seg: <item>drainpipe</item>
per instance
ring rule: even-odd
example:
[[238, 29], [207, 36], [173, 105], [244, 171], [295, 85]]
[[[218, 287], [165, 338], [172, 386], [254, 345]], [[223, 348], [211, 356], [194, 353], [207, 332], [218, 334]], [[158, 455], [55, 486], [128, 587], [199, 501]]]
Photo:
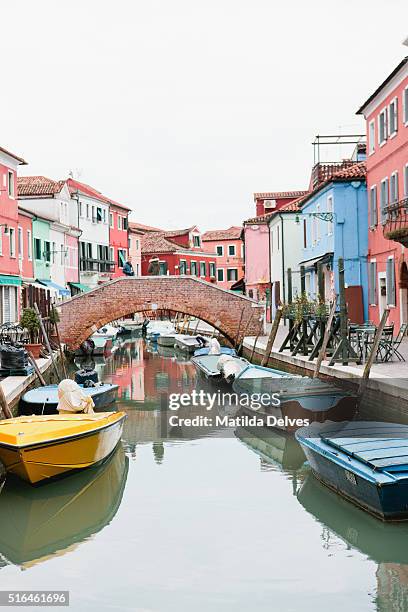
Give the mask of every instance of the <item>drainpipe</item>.
[[287, 301], [286, 300], [286, 292], [285, 271], [285, 265], [284, 244], [284, 229], [283, 218], [281, 213], [279, 213], [279, 217], [281, 221], [281, 239], [282, 261], [282, 288], [283, 302]]
[[270, 300], [269, 311], [270, 319], [272, 322], [272, 312], [273, 308], [272, 303], [272, 283], [271, 279], [272, 271], [271, 245], [271, 236], [270, 223], [268, 220], [267, 224], [268, 228], [268, 248], [269, 254], [268, 252], [269, 258], [269, 282], [270, 296]]

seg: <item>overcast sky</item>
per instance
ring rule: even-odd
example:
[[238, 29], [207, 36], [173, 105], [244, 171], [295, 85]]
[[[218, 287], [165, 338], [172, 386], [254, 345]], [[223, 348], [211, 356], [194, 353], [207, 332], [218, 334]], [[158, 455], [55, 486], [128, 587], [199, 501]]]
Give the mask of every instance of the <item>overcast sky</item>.
[[[354, 112], [408, 51], [401, 43], [408, 35], [408, 0], [168, 0], [50, 0], [21, 0], [2, 5], [0, 45], [2, 53], [2, 145], [29, 161], [20, 174], [42, 174], [55, 179], [66, 178], [70, 169], [79, 178], [133, 209], [132, 217], [140, 222], [172, 229], [196, 224], [203, 230], [239, 224], [254, 213], [253, 191], [305, 189], [313, 161], [312, 141], [316, 133], [364, 132], [363, 121]], [[333, 150], [330, 157], [337, 158], [341, 151]]]

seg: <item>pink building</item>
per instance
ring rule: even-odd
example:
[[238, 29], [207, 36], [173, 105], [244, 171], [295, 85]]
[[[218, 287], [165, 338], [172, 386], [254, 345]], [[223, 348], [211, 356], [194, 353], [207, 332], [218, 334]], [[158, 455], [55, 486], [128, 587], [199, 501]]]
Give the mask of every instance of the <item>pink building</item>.
[[230, 289], [238, 282], [242, 280], [244, 275], [243, 258], [243, 241], [241, 236], [242, 230], [242, 226], [232, 226], [225, 230], [206, 231], [202, 236], [202, 245], [204, 250], [208, 252], [217, 254], [217, 270], [216, 275], [217, 285], [225, 289]]
[[367, 182], [369, 217], [368, 265], [369, 269], [369, 319], [378, 323], [385, 308], [389, 308], [390, 312], [388, 322], [394, 322], [397, 328], [403, 322], [408, 322], [408, 273], [406, 249], [408, 245], [408, 216], [407, 212], [408, 196], [408, 58], [406, 56], [371, 95], [358, 111], [366, 119], [367, 133]]

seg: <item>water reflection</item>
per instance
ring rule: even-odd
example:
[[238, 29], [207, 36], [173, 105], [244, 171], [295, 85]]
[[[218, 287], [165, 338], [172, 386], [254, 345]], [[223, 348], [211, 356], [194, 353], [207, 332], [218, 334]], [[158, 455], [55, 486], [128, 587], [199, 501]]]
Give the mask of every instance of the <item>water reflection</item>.
[[358, 551], [379, 564], [376, 573], [377, 586], [376, 609], [380, 612], [405, 612], [408, 608], [408, 525], [384, 523], [346, 501], [319, 483], [313, 475], [309, 473], [298, 493], [298, 499], [305, 510], [311, 514], [322, 526], [322, 544], [327, 549], [336, 549], [338, 545], [336, 538], [340, 538], [351, 551]]
[[121, 446], [113, 456], [103, 464], [39, 487], [34, 487], [20, 480], [8, 477], [0, 497], [0, 552], [3, 558], [3, 564], [12, 563], [27, 568], [46, 560], [52, 555], [63, 555], [73, 550], [78, 544], [104, 528], [114, 517], [120, 505], [128, 474], [128, 460]]

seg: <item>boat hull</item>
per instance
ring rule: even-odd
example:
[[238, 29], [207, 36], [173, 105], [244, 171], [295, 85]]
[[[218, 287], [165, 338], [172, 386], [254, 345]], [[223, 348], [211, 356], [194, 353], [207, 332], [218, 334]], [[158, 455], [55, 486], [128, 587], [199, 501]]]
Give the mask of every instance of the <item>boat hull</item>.
[[[58, 396], [57, 385], [51, 385], [50, 390], [49, 397], [36, 399], [33, 392], [38, 390], [33, 390], [25, 394], [20, 401], [19, 406], [19, 415], [26, 415], [57, 414]], [[95, 409], [98, 410], [105, 408], [115, 402], [117, 394], [118, 385], [105, 384], [101, 387], [93, 387], [84, 389], [85, 393], [90, 393], [94, 402]], [[44, 389], [39, 388], [42, 392]]]
[[0, 460], [4, 465], [7, 471], [32, 484], [68, 473], [96, 465], [108, 458], [115, 449], [119, 442], [122, 434], [125, 416], [118, 413], [117, 420], [99, 429], [89, 432], [77, 434], [68, 438], [63, 438], [31, 445], [27, 447], [17, 447], [11, 448], [0, 443]]
[[157, 339], [157, 343], [159, 346], [168, 347], [174, 347], [175, 341], [174, 336], [159, 336]]
[[303, 444], [301, 439], [299, 439], [314, 476], [323, 484], [349, 501], [382, 520], [397, 521], [408, 520], [408, 479], [399, 481], [395, 484], [381, 485], [373, 481], [372, 482], [355, 473], [348, 470], [325, 457]]

